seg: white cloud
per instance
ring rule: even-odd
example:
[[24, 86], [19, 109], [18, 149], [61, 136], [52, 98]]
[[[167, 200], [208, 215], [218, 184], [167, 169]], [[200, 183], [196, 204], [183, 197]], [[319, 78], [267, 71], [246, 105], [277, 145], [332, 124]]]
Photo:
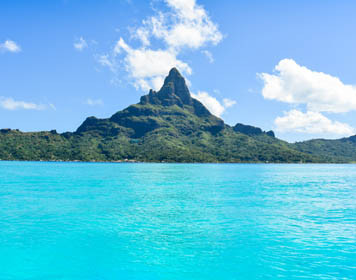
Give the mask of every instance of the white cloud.
[[117, 70], [116, 61], [112, 60], [109, 55], [99, 55], [95, 57], [97, 61], [97, 62], [103, 66], [108, 67], [112, 72], [116, 73]]
[[279, 101], [293, 105], [305, 105], [307, 109], [306, 113], [296, 110], [287, 111], [284, 116], [275, 118], [275, 123], [277, 131], [286, 132], [296, 132], [310, 134], [323, 134], [348, 136], [355, 134], [355, 130], [349, 124], [331, 120], [321, 114], [321, 112], [336, 113], [343, 113], [356, 110], [356, 86], [345, 84], [338, 78], [322, 72], [316, 72], [298, 64], [292, 59], [282, 59], [275, 67], [274, 74], [269, 74], [265, 73], [259, 74], [264, 83], [262, 94], [264, 98]]
[[169, 47], [177, 49], [179, 48], [186, 47], [196, 49], [201, 47], [209, 43], [216, 45], [222, 40], [222, 34], [220, 33], [216, 24], [212, 22], [205, 9], [201, 6], [197, 4], [195, 0], [165, 0], [165, 1], [173, 12], [165, 14], [161, 13], [157, 16], [152, 17], [148, 20], [144, 21], [144, 28], [148, 29], [154, 37], [164, 40]]
[[209, 63], [213, 63], [214, 61], [214, 60], [213, 56], [211, 52], [206, 50], [203, 50], [202, 52], [207, 58], [209, 62]]
[[100, 99], [94, 99], [88, 98], [85, 103], [88, 105], [92, 106], [103, 105], [103, 101]]
[[236, 101], [235, 100], [227, 99], [229, 98], [224, 98], [223, 101], [224, 106], [227, 108], [231, 107], [236, 104]]
[[206, 106], [209, 111], [214, 115], [221, 117], [221, 116], [226, 110], [228, 108], [232, 106], [237, 103], [233, 100], [227, 99], [228, 98], [223, 99], [223, 103], [219, 102], [216, 98], [203, 91], [199, 91], [196, 95], [192, 93], [192, 97], [200, 101], [202, 104]]
[[41, 104], [37, 104], [30, 102], [21, 101], [17, 101], [12, 98], [6, 97], [0, 97], [0, 107], [7, 110], [15, 110], [19, 109], [34, 110], [42, 110], [46, 109], [46, 105]]
[[[223, 35], [219, 32], [217, 24], [213, 23], [204, 8], [197, 4], [195, 0], [163, 0], [169, 9], [167, 12], [157, 11], [155, 15], [144, 20], [141, 26], [131, 31], [131, 38], [137, 39], [141, 42], [141, 46], [137, 47], [133, 47], [126, 42], [123, 38], [119, 39], [113, 49], [112, 54], [107, 54], [100, 57], [99, 63], [110, 68], [114, 73], [117, 68], [112, 66], [123, 65], [132, 80], [135, 87], [144, 91], [152, 88], [157, 90], [161, 87], [165, 77], [171, 68], [175, 67], [185, 75], [190, 75], [192, 70], [188, 63], [178, 58], [181, 53], [182, 49], [190, 49], [194, 50], [209, 44], [217, 45], [222, 39]], [[152, 39], [155, 43], [154, 46], [160, 45], [160, 47], [152, 47]]]
[[142, 43], [143, 46], [149, 46], [151, 44], [149, 38], [150, 35], [148, 30], [144, 28], [140, 28], [133, 32], [132, 38], [134, 38], [139, 39]]
[[126, 56], [124, 58], [125, 67], [130, 76], [134, 79], [134, 84], [136, 87], [146, 91], [151, 88], [157, 90], [162, 86], [164, 78], [172, 67], [177, 67], [182, 72], [186, 74], [191, 74], [191, 69], [189, 65], [178, 59], [175, 54], [169, 50], [154, 50], [142, 48], [138, 49], [134, 49], [127, 45], [123, 38], [120, 38], [115, 47], [114, 50], [115, 55], [125, 52]]
[[335, 113], [346, 112], [356, 110], [356, 86], [344, 84], [339, 78], [320, 72], [316, 72], [299, 65], [293, 59], [282, 59], [275, 68], [276, 74], [271, 74], [263, 73], [259, 75], [262, 79], [264, 83], [264, 87], [262, 91], [264, 98], [281, 101], [286, 103], [295, 104], [305, 104], [310, 111], [319, 112], [331, 112]]
[[76, 50], [81, 51], [85, 48], [89, 47], [88, 46], [87, 42], [86, 41], [83, 37], [81, 37], [77, 40], [76, 41], [73, 45]]
[[275, 123], [277, 131], [282, 132], [295, 132], [311, 134], [331, 134], [336, 135], [349, 136], [355, 134], [355, 129], [348, 125], [348, 124], [330, 120], [319, 112], [315, 112], [309, 111], [305, 113], [297, 110], [292, 110], [288, 112], [285, 112], [283, 117], [276, 117]]
[[11, 52], [16, 53], [21, 51], [21, 49], [19, 45], [15, 42], [11, 40], [7, 40], [3, 43], [0, 43], [0, 51], [6, 52]]

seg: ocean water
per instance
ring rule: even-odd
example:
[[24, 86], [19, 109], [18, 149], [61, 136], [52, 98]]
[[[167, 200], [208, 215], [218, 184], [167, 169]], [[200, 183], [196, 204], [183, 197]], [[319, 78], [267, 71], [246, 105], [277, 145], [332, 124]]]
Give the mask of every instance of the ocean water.
[[356, 165], [191, 164], [121, 164], [99, 163], [0, 162], [0, 280], [31, 279], [89, 280], [94, 279], [185, 279], [243, 279], [356, 279]]

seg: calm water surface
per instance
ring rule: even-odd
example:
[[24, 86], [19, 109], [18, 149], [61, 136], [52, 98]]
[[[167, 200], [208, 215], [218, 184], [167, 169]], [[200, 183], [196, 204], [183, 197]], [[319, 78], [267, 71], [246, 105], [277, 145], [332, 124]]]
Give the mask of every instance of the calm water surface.
[[108, 279], [215, 279], [356, 279], [356, 165], [267, 165], [199, 164], [127, 164], [0, 162], [0, 279], [47, 279], [75, 280]]

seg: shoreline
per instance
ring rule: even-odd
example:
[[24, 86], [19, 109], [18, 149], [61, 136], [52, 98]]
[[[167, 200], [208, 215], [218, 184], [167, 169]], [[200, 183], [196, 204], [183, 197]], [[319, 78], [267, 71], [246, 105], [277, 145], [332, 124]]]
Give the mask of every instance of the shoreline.
[[103, 163], [136, 164], [192, 164], [262, 164], [269, 165], [273, 164], [284, 165], [288, 165], [292, 164], [297, 165], [318, 165], [322, 164], [329, 165], [327, 164], [342, 165], [351, 165], [356, 164], [356, 162], [185, 162], [163, 161], [146, 161], [128, 160], [106, 161], [92, 161], [70, 160], [6, 160], [0, 159], [0, 162], [32, 162], [41, 163], [39, 162], [48, 163]]

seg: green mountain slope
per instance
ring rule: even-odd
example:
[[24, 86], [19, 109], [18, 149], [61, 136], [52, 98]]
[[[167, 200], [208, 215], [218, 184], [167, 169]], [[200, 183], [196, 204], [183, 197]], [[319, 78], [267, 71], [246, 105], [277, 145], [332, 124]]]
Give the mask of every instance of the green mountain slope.
[[[265, 132], [258, 128], [241, 124], [231, 127], [227, 125], [219, 118], [213, 115], [198, 101], [191, 97], [184, 79], [174, 67], [170, 72], [161, 89], [157, 92], [151, 90], [148, 95], [142, 96], [139, 103], [130, 106], [106, 119], [99, 119], [95, 117], [88, 117], [75, 132], [59, 134], [54, 131], [24, 133], [17, 130], [0, 129], [0, 160], [62, 160], [99, 161], [116, 161], [129, 160], [153, 162], [302, 162], [342, 161], [335, 156], [315, 152], [313, 145], [306, 142], [293, 145], [274, 137], [273, 131]], [[343, 161], [353, 161], [356, 156], [356, 147], [355, 152]]]
[[311, 140], [302, 142], [298, 142], [294, 144], [296, 149], [311, 156], [320, 158], [322, 162], [333, 162], [337, 163], [352, 162], [356, 162], [356, 136], [351, 136], [351, 137], [334, 140], [318, 139]]

